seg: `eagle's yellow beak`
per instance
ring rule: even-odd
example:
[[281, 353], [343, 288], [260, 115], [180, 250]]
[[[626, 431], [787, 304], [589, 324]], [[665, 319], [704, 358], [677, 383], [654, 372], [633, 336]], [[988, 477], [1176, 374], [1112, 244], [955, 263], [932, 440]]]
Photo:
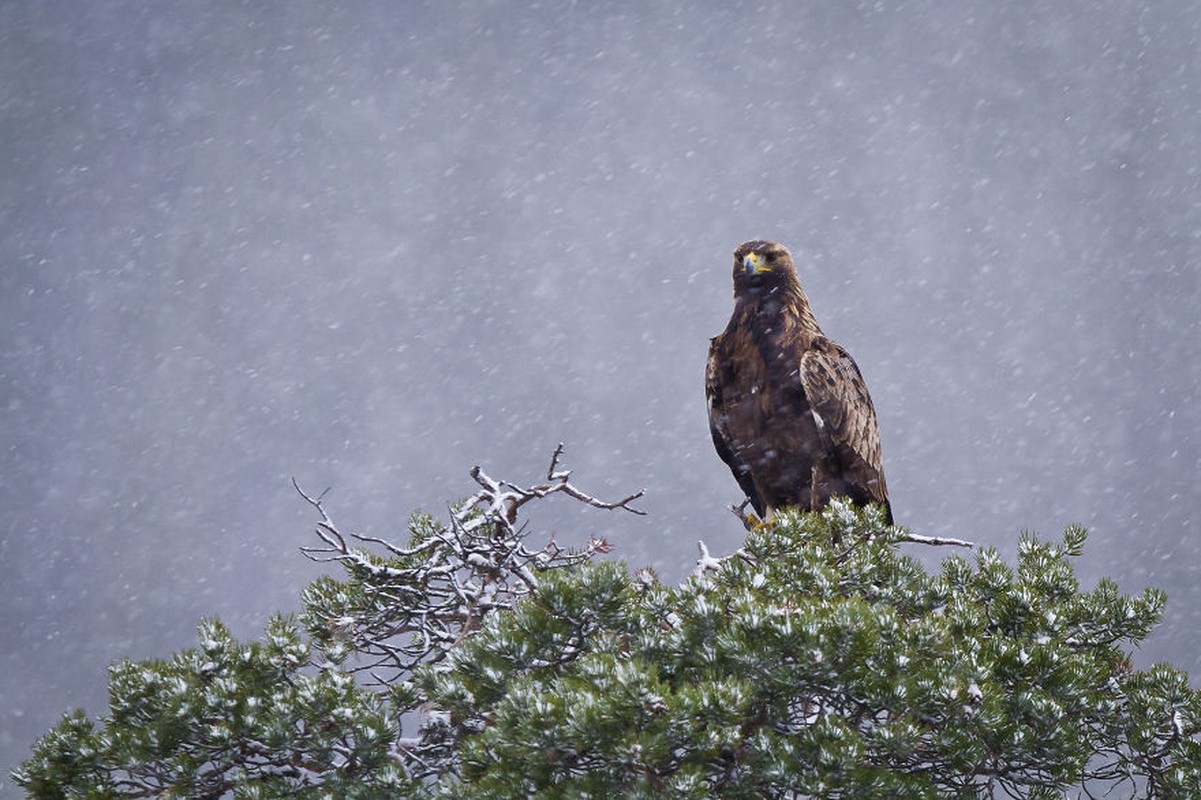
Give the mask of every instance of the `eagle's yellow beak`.
[[748, 277], [758, 274], [769, 272], [771, 268], [763, 258], [757, 253], [752, 252], [746, 255], [743, 260], [743, 265], [745, 273]]

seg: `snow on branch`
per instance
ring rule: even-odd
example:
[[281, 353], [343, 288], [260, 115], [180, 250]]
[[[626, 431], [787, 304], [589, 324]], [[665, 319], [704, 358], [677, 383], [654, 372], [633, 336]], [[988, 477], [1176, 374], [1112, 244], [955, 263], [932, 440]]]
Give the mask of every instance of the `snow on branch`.
[[975, 543], [964, 540], [948, 537], [937, 537], [923, 536], [906, 531], [902, 531], [898, 537], [898, 541], [937, 546], [955, 546], [969, 548], [975, 548]]
[[548, 483], [538, 484], [525, 489], [520, 488], [510, 483], [494, 481], [485, 474], [477, 464], [469, 473], [484, 489], [487, 496], [492, 497], [502, 504], [506, 513], [515, 513], [520, 506], [533, 499], [539, 499], [558, 492], [597, 508], [607, 510], [622, 509], [638, 515], [645, 515], [646, 512], [633, 508], [629, 504], [643, 496], [646, 490], [641, 490], [618, 501], [610, 503], [602, 501], [583, 492], [569, 482], [571, 472], [567, 470], [556, 470], [565, 446], [560, 442], [553, 453], [546, 477]]
[[407, 679], [418, 665], [440, 661], [450, 647], [477, 630], [488, 613], [509, 607], [536, 588], [539, 572], [573, 566], [612, 549], [603, 538], [592, 538], [583, 549], [571, 550], [559, 546], [552, 537], [540, 547], [528, 545], [529, 527], [519, 521], [519, 511], [529, 502], [559, 493], [596, 508], [646, 514], [630, 505], [644, 494], [640, 491], [613, 502], [602, 501], [570, 482], [570, 471], [559, 468], [564, 445], [556, 446], [544, 481], [526, 487], [493, 478], [476, 465], [469, 473], [481, 489], [451, 509], [445, 524], [429, 516], [415, 515], [409, 529], [409, 542], [403, 546], [379, 538], [339, 530], [324, 507], [324, 494], [310, 496], [293, 480], [297, 492], [318, 514], [315, 532], [318, 543], [300, 548], [306, 557], [319, 562], [339, 562], [347, 571], [346, 581], [316, 581], [305, 593], [305, 623], [328, 661], [340, 664], [354, 653], [358, 663], [348, 668], [369, 675], [376, 683], [392, 685]]

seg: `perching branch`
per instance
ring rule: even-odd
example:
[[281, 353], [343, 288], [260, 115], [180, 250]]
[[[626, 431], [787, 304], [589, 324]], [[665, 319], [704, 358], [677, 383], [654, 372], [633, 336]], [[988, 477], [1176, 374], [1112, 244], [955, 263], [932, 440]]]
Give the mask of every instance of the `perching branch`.
[[[949, 537], [931, 537], [914, 534], [906, 530], [893, 527], [897, 541], [934, 546], [954, 546], [972, 548], [976, 546], [973, 542]], [[740, 521], [746, 530], [751, 531], [756, 526], [764, 523], [755, 515], [746, 511], [747, 506], [751, 503], [748, 496], [741, 504], [727, 506], [730, 510]]]

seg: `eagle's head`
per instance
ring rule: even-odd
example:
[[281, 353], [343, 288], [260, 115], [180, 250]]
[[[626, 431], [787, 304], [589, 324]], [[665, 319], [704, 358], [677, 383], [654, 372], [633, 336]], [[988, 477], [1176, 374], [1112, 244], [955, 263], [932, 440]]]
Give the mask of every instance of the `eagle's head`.
[[797, 280], [795, 267], [790, 252], [782, 245], [773, 241], [755, 240], [740, 245], [734, 252], [733, 274], [735, 293], [738, 294], [745, 290], [764, 289], [774, 289], [795, 284]]

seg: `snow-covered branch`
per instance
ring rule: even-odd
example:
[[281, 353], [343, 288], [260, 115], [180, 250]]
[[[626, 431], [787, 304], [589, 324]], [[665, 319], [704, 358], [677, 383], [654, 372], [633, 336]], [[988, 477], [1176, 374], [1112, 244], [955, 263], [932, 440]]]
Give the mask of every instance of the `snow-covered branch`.
[[947, 537], [937, 537], [923, 536], [911, 533], [907, 531], [902, 531], [898, 537], [899, 541], [936, 546], [955, 546], [969, 548], [976, 547], [975, 543], [959, 539]]
[[353, 651], [357, 663], [344, 667], [368, 675], [374, 682], [391, 685], [406, 681], [418, 664], [438, 662], [449, 648], [478, 629], [484, 618], [494, 610], [508, 608], [537, 587], [539, 572], [573, 566], [611, 548], [603, 538], [594, 538], [581, 550], [564, 549], [552, 537], [540, 547], [528, 545], [529, 527], [519, 521], [519, 510], [531, 501], [559, 493], [596, 508], [644, 514], [630, 504], [644, 494], [637, 492], [614, 502], [605, 502], [581, 490], [570, 481], [570, 472], [558, 466], [564, 448], [560, 443], [552, 455], [545, 481], [524, 487], [491, 477], [477, 465], [469, 471], [480, 490], [452, 508], [444, 524], [427, 515], [415, 515], [410, 524], [409, 541], [404, 547], [380, 538], [339, 531], [323, 504], [325, 493], [313, 497], [293, 482], [300, 496], [317, 511], [316, 544], [300, 548], [311, 561], [342, 563], [349, 576], [348, 581], [318, 580], [305, 592], [305, 622], [328, 663], [341, 664]]

